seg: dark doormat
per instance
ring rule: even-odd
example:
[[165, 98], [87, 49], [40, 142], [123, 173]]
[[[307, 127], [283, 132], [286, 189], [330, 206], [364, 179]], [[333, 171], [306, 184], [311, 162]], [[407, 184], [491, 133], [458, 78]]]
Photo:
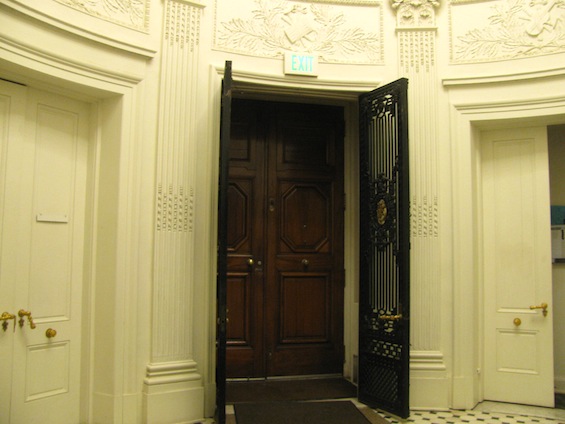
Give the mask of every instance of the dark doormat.
[[247, 381], [229, 381], [226, 385], [226, 401], [228, 404], [246, 402], [283, 401], [306, 400], [320, 400], [353, 398], [357, 397], [357, 387], [343, 378], [320, 378], [318, 379], [265, 380]]
[[237, 424], [371, 424], [364, 414], [350, 401], [296, 402], [269, 402], [243, 403], [234, 405]]

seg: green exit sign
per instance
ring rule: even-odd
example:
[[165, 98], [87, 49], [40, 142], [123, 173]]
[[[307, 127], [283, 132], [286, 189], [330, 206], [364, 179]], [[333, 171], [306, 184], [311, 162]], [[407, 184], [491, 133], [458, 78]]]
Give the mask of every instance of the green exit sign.
[[318, 56], [310, 54], [306, 54], [293, 52], [285, 52], [285, 60], [284, 64], [285, 68], [285, 74], [316, 76], [318, 75]]

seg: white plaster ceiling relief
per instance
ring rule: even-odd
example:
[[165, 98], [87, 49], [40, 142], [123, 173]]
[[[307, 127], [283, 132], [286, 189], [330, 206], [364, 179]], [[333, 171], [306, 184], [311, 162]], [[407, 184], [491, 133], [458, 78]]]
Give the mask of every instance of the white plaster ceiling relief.
[[148, 31], [149, 19], [149, 8], [150, 0], [54, 0], [60, 3], [95, 17], [102, 19], [128, 27], [144, 31]]
[[392, 0], [392, 7], [397, 10], [397, 26], [400, 28], [427, 28], [435, 26], [435, 8], [438, 8], [440, 4], [439, 1], [433, 0]]
[[[216, 16], [215, 49], [236, 52], [263, 57], [281, 58], [288, 51], [318, 54], [320, 62], [333, 63], [377, 64], [383, 63], [382, 33], [382, 6], [373, 0], [341, 2], [335, 1], [330, 5], [321, 0], [310, 2], [274, 0], [249, 0], [238, 3], [238, 8], [229, 7], [232, 0], [216, 0]], [[237, 17], [233, 15], [234, 11], [238, 13]]]
[[456, 1], [451, 3], [451, 30], [452, 34], [451, 59], [453, 63], [483, 62], [544, 55], [554, 53], [565, 52], [565, 0], [501, 0], [488, 7], [483, 3], [468, 3], [464, 1]]

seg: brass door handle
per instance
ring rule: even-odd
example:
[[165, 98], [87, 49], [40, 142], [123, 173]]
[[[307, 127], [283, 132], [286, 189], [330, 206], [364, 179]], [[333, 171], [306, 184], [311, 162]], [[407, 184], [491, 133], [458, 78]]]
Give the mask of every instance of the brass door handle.
[[248, 266], [250, 266], [250, 267], [254, 265], [254, 260], [252, 258], [248, 258], [247, 261]]
[[31, 315], [31, 311], [25, 311], [24, 309], [20, 309], [18, 312], [18, 316], [20, 317], [19, 324], [22, 328], [25, 322], [24, 316], [25, 317], [27, 317], [31, 329], [35, 329], [37, 327], [36, 326]]
[[542, 309], [542, 312], [545, 318], [546, 315], [547, 317], [548, 311], [547, 312], [548, 304], [544, 302], [539, 305], [531, 305], [530, 308], [532, 310], [538, 309]]
[[57, 331], [51, 328], [48, 328], [45, 333], [46, 337], [49, 338], [53, 338], [57, 335]]
[[397, 315], [380, 315], [379, 314], [378, 319], [382, 320], [397, 321], [402, 319], [403, 317], [402, 313]]
[[521, 320], [520, 318], [516, 318], [513, 320], [513, 324], [517, 327], [521, 325]]
[[14, 332], [15, 330], [16, 315], [11, 314], [7, 312], [3, 312], [0, 316], [0, 321], [3, 321], [1, 325], [4, 332], [5, 331], [6, 331], [8, 327], [8, 321], [12, 319], [14, 320]]

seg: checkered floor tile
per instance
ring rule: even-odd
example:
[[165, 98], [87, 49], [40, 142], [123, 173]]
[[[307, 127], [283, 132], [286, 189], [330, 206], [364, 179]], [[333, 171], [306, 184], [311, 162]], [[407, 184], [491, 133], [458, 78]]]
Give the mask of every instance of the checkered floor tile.
[[453, 410], [451, 411], [413, 411], [408, 419], [402, 419], [388, 414], [382, 411], [377, 411], [380, 415], [386, 419], [392, 424], [412, 423], [445, 424], [473, 423], [496, 424], [534, 424], [565, 424], [564, 420], [558, 419], [537, 417], [521, 415], [513, 415], [504, 413], [500, 413], [476, 411], [459, 411]]

